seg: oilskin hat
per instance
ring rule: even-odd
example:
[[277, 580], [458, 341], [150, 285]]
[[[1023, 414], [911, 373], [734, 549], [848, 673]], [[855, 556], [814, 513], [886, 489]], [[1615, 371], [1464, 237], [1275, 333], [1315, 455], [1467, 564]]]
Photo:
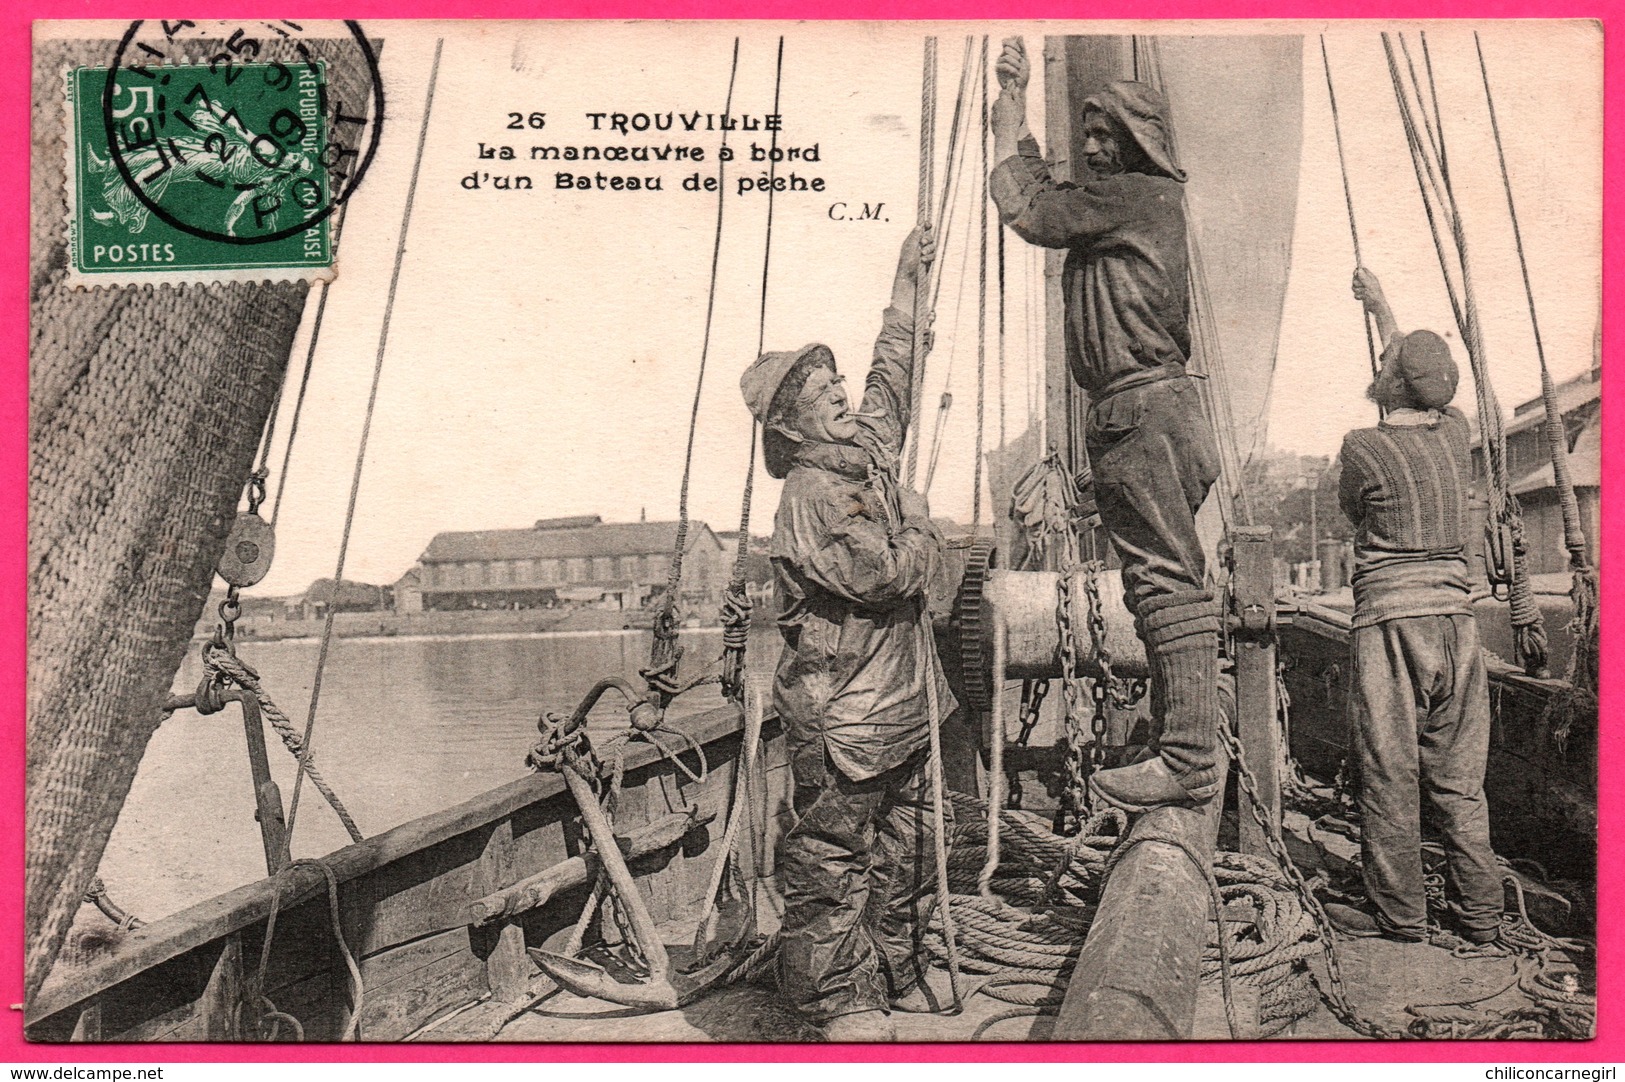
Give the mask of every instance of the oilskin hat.
[[1098, 111], [1112, 118], [1125, 130], [1156, 169], [1175, 180], [1183, 182], [1188, 178], [1174, 159], [1168, 127], [1169, 108], [1164, 94], [1148, 84], [1132, 80], [1120, 80], [1110, 84], [1101, 92], [1086, 99], [1083, 105], [1083, 112]]
[[749, 366], [741, 378], [740, 385], [744, 401], [752, 414], [764, 427], [763, 446], [764, 460], [770, 475], [779, 480], [786, 476], [792, 464], [794, 442], [769, 426], [769, 421], [788, 408], [804, 386], [810, 372], [821, 366], [836, 371], [835, 357], [827, 346], [814, 343], [795, 351], [765, 353]]

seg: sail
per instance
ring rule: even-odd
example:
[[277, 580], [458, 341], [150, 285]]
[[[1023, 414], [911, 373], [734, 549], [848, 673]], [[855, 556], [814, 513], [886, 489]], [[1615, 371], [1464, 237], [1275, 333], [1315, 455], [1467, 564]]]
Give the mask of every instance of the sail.
[[1206, 376], [1205, 394], [1221, 446], [1225, 472], [1198, 521], [1210, 558], [1228, 517], [1233, 522], [1251, 521], [1241, 472], [1253, 453], [1263, 447], [1295, 224], [1302, 137], [1302, 37], [1295, 35], [1154, 38], [1140, 51], [1142, 75], [1158, 75], [1170, 102], [1178, 153], [1188, 176], [1186, 191], [1192, 250], [1193, 372]]
[[[64, 127], [60, 99], [63, 69], [105, 62], [105, 46], [88, 41], [55, 43], [36, 50], [34, 71], [35, 209], [32, 240], [27, 733], [25, 994], [32, 998], [55, 961], [97, 867], [208, 595], [210, 583], [301, 320], [307, 289], [303, 282], [234, 282], [218, 285], [74, 287], [66, 278], [64, 204], [39, 193], [63, 191]], [[330, 85], [348, 101], [365, 100], [365, 69], [347, 42], [312, 45], [330, 66]]]

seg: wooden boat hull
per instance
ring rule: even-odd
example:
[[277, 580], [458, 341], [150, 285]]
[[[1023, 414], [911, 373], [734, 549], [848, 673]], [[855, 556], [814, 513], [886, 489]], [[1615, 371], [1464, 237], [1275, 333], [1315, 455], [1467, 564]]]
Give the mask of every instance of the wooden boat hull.
[[[336, 880], [340, 928], [362, 974], [365, 992], [356, 1032], [365, 1041], [401, 1041], [435, 1019], [476, 1001], [521, 998], [537, 973], [525, 949], [556, 944], [576, 921], [588, 894], [585, 885], [562, 891], [541, 906], [479, 924], [472, 903], [584, 851], [575, 802], [557, 774], [535, 774], [503, 785], [465, 803], [407, 823], [320, 859]], [[113, 948], [82, 966], [59, 965], [25, 1011], [25, 1035], [32, 1041], [252, 1041], [260, 955], [279, 884], [266, 878], [127, 933]], [[711, 769], [701, 785], [689, 781], [647, 743], [630, 744], [616, 825], [618, 836], [665, 817], [686, 801], [699, 809], [696, 826], [674, 844], [632, 864], [655, 921], [687, 916], [699, 904], [722, 837], [741, 748], [741, 719], [730, 707], [678, 723], [703, 746]], [[349, 974], [334, 937], [326, 877], [314, 866], [285, 871], [263, 994], [280, 1010], [301, 1020], [305, 1041], [338, 1040], [349, 1022]], [[770, 716], [764, 728], [760, 769], [770, 809], [765, 868], [756, 869], [750, 845], [740, 845], [744, 875], [770, 875], [777, 841], [789, 813], [788, 772], [781, 725]], [[455, 1039], [455, 1029], [434, 1038]]]
[[[1535, 679], [1492, 656], [1490, 678], [1494, 717], [1486, 788], [1491, 810], [1492, 841], [1502, 854], [1534, 854], [1556, 876], [1594, 881], [1597, 829], [1596, 711], [1579, 719], [1563, 741], [1557, 737], [1558, 714], [1551, 709], [1570, 689], [1564, 681]], [[1281, 633], [1282, 656], [1289, 660], [1285, 679], [1291, 699], [1291, 749], [1298, 760], [1310, 772], [1328, 780], [1337, 774], [1349, 751], [1347, 708], [1352, 672], [1349, 654], [1350, 622], [1347, 613], [1306, 601]], [[1556, 612], [1546, 614], [1549, 627], [1560, 622]], [[1494, 620], [1494, 614], [1480, 614], [1481, 626]]]

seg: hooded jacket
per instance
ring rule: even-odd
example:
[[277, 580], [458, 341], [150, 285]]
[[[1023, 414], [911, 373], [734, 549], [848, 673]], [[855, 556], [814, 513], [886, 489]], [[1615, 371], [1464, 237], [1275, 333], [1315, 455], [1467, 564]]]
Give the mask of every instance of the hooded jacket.
[[1094, 397], [1118, 379], [1167, 365], [1185, 365], [1190, 351], [1186, 221], [1182, 183], [1186, 177], [1176, 164], [1168, 135], [1167, 107], [1161, 93], [1143, 83], [1120, 80], [1086, 101], [1085, 109], [1106, 112], [1139, 147], [1146, 172], [1128, 172], [1084, 180], [1080, 185], [1055, 181], [1032, 136], [1021, 139], [1017, 155], [999, 164], [989, 178], [990, 193], [1005, 224], [1031, 244], [1069, 250], [1062, 276], [1068, 364], [1079, 384]]
[[930, 518], [904, 510], [894, 467], [909, 420], [912, 322], [907, 312], [887, 308], [860, 409], [882, 416], [858, 419], [864, 428], [857, 444], [801, 443], [780, 447], [776, 454], [787, 468], [770, 552], [775, 574], [779, 627], [785, 644], [774, 679], [774, 705], [788, 731], [796, 783], [820, 784], [826, 760], [852, 779], [862, 781], [906, 762], [928, 742], [927, 679], [937, 680], [939, 716], [946, 718], [957, 704], [941, 672], [934, 645], [920, 630], [929, 579], [941, 564], [942, 538]]

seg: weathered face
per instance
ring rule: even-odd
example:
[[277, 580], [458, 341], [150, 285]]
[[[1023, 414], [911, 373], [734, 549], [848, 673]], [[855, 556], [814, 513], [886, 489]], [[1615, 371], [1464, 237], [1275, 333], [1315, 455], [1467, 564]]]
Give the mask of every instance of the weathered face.
[[850, 413], [850, 405], [843, 377], [836, 375], [827, 368], [821, 367], [811, 373], [797, 401], [794, 427], [801, 436], [811, 441], [844, 443], [854, 440], [858, 433], [858, 421]]
[[1119, 129], [1103, 112], [1092, 109], [1085, 114], [1083, 128], [1083, 151], [1086, 162], [1094, 175], [1099, 176], [1113, 175], [1124, 171], [1126, 155]]

